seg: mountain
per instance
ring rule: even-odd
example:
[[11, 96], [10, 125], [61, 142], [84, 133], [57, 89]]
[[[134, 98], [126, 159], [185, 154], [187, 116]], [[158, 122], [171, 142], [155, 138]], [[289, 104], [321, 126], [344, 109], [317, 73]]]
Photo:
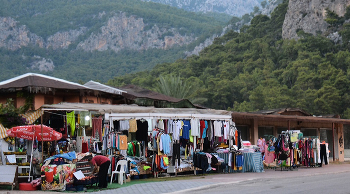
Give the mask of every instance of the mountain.
[[298, 38], [297, 31], [302, 30], [307, 33], [312, 33], [310, 34], [316, 35], [317, 33], [326, 34], [329, 25], [326, 21], [327, 15], [327, 10], [333, 12], [337, 15], [341, 17], [345, 15], [346, 11], [346, 7], [350, 5], [350, 0], [335, 0], [329, 1], [307, 0], [300, 0], [296, 1], [290, 1], [289, 5], [285, 20], [283, 26], [283, 30], [282, 34], [284, 39]]
[[[217, 37], [212, 44], [201, 51], [196, 55], [170, 63], [159, 64], [151, 70], [124, 76], [109, 80], [108, 84], [112, 86], [120, 86], [126, 84], [133, 84], [152, 89], [157, 89], [159, 77], [180, 76], [183, 83], [192, 88], [192, 93], [189, 98], [202, 98], [207, 99], [200, 105], [217, 109], [225, 109], [244, 112], [251, 111], [273, 109], [284, 107], [300, 108], [315, 115], [339, 114], [344, 118], [350, 118], [350, 74], [349, 70], [350, 52], [350, 8], [346, 2], [340, 4], [335, 0], [325, 0], [323, 4], [329, 4], [321, 9], [326, 14], [317, 16], [325, 20], [327, 34], [319, 33], [314, 34], [302, 29], [295, 30], [298, 38], [284, 38], [286, 20], [294, 25], [300, 23], [302, 17], [293, 20], [293, 15], [298, 16], [299, 10], [292, 7], [305, 6], [308, 1], [307, 13], [317, 13], [320, 8], [311, 6], [313, 1], [296, 0], [292, 1], [285, 0], [274, 9], [270, 16], [258, 14], [251, 20], [250, 25], [243, 26], [238, 33], [230, 29], [221, 37]], [[341, 41], [328, 38], [327, 33], [339, 34]], [[312, 19], [302, 25], [315, 25]], [[345, 12], [335, 12], [334, 7]]]
[[158, 3], [160, 3], [183, 9], [188, 11], [197, 12], [202, 12], [207, 13], [205, 12], [223, 13], [228, 14], [232, 16], [240, 17], [244, 15], [245, 14], [250, 13], [254, 11], [254, 7], [261, 7], [261, 2], [265, 0], [234, 0], [236, 1], [230, 0], [142, 0], [145, 1], [150, 1]]
[[116, 76], [147, 69], [152, 69], [156, 64], [175, 61], [176, 59], [185, 57], [184, 51], [193, 49], [197, 45], [213, 34], [220, 31], [229, 19], [216, 18], [209, 14], [188, 12], [180, 9], [152, 2], [144, 2], [137, 0], [103, 0], [99, 1], [89, 0], [62, 1], [30, 0], [25, 1], [17, 0], [10, 1], [6, 0], [0, 0], [0, 62], [2, 69], [0, 81], [27, 72], [39, 72], [73, 81], [81, 81], [96, 80], [104, 82]]

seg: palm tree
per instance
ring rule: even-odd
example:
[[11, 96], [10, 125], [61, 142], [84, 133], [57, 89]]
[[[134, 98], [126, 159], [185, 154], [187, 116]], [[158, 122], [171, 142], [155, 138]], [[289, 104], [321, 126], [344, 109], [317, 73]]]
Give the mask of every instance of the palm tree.
[[177, 98], [190, 100], [193, 103], [202, 103], [206, 101], [208, 99], [204, 98], [196, 98], [195, 95], [199, 87], [198, 87], [196, 83], [190, 83], [187, 81], [183, 81], [180, 76], [175, 76], [171, 74], [164, 76], [160, 75], [159, 80], [155, 88], [157, 92], [165, 95]]

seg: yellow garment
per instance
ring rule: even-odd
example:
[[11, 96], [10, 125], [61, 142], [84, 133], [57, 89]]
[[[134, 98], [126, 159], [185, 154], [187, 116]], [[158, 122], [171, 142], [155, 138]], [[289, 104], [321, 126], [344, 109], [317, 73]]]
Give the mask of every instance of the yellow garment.
[[137, 123], [136, 119], [130, 119], [129, 122], [129, 132], [136, 132], [137, 130]]
[[298, 138], [298, 133], [292, 133], [291, 138], [291, 142], [297, 142]]
[[185, 151], [185, 159], [187, 159], [187, 146], [186, 144]]
[[77, 123], [81, 124], [80, 123], [80, 114], [77, 114]]
[[146, 171], [147, 170], [152, 168], [149, 166], [144, 166], [144, 170]]
[[181, 121], [181, 125], [180, 134], [180, 138], [182, 136], [182, 132], [184, 124], [184, 123], [185, 122]]
[[163, 158], [164, 166], [168, 166], [169, 164], [168, 157], [166, 156], [164, 157]]
[[73, 110], [72, 112], [68, 113], [66, 113], [67, 119], [67, 124], [69, 124], [71, 129], [71, 136], [74, 136], [75, 128], [75, 114]]
[[[194, 139], [192, 135], [190, 135], [190, 142], [193, 143]], [[189, 134], [191, 134], [191, 130], [189, 130]]]

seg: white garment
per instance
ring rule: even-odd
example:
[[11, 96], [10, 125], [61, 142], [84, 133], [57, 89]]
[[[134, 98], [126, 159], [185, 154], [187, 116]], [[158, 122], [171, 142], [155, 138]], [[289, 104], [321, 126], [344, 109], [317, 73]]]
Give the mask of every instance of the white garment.
[[224, 134], [224, 139], [227, 140], [229, 139], [230, 131], [229, 122], [228, 121], [224, 121], [223, 123], [224, 127], [224, 132], [223, 136]]
[[176, 121], [176, 122], [173, 134], [173, 140], [179, 140], [181, 128], [182, 128], [182, 124], [180, 120]]
[[118, 130], [122, 131], [129, 130], [130, 126], [129, 128], [129, 121], [127, 120], [121, 120], [119, 121], [120, 129]]
[[173, 121], [174, 120], [170, 119], [168, 121], [168, 127], [167, 125], [168, 129], [167, 133], [168, 131], [168, 134], [172, 134], [174, 130], [173, 129]]
[[235, 135], [236, 130], [237, 130], [234, 123], [233, 123], [231, 127], [230, 128], [230, 132], [229, 145], [232, 146], [234, 145], [234, 141]]
[[163, 134], [158, 134], [160, 135], [159, 140], [159, 150], [162, 151], [163, 151], [163, 144], [162, 139], [162, 135], [165, 135]]
[[164, 123], [162, 119], [159, 119], [158, 122], [158, 129], [164, 130]]
[[199, 137], [200, 135], [200, 130], [199, 126], [200, 124], [199, 120], [200, 119], [194, 118], [192, 119], [191, 120], [191, 135], [194, 136]]
[[221, 129], [222, 125], [222, 121], [214, 121], [214, 135], [217, 137], [222, 137], [223, 134], [222, 133]]
[[152, 120], [153, 119], [146, 119], [146, 121], [147, 121], [149, 125], [148, 126], [148, 131], [149, 133], [153, 131]]

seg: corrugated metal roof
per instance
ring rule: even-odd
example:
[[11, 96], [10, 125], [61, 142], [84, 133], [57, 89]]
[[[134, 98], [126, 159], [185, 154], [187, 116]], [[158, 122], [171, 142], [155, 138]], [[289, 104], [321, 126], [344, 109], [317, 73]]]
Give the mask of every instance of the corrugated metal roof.
[[98, 82], [92, 81], [92, 80], [84, 84], [84, 86], [88, 87], [94, 90], [97, 90], [102, 91], [108, 93], [118, 94], [121, 95], [122, 93], [126, 93], [127, 92], [122, 90], [106, 85], [102, 84]]

